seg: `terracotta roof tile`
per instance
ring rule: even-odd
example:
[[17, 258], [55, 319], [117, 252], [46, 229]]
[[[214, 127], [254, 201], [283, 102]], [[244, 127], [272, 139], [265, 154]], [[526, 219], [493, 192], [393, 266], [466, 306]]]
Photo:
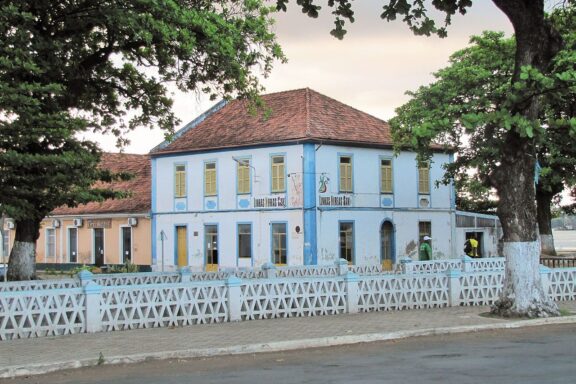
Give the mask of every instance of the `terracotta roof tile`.
[[145, 213], [149, 212], [151, 208], [151, 178], [149, 157], [145, 155], [117, 153], [104, 153], [101, 160], [100, 167], [116, 172], [123, 172], [130, 173], [134, 175], [132, 179], [124, 181], [120, 181], [99, 185], [97, 187], [106, 187], [116, 190], [129, 191], [132, 195], [123, 199], [109, 199], [102, 202], [93, 202], [86, 204], [82, 204], [77, 207], [71, 208], [67, 206], [62, 206], [55, 209], [51, 214], [52, 216], [61, 215], [111, 214], [112, 213]]
[[170, 143], [165, 143], [152, 150], [152, 154], [203, 150], [289, 142], [304, 140], [329, 141], [384, 146], [392, 145], [390, 127], [386, 122], [307, 88], [297, 90], [274, 93], [262, 96], [266, 106], [270, 111], [270, 115], [266, 118], [263, 113], [253, 114], [249, 112], [245, 101], [235, 100], [222, 107], [215, 108], [202, 116], [202, 120], [188, 124], [177, 135], [177, 139]]

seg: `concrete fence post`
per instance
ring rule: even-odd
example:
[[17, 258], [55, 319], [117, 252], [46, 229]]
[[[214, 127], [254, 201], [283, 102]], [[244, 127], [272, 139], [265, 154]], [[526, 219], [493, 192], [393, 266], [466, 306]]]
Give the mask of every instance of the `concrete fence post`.
[[453, 307], [455, 306], [459, 306], [460, 304], [461, 285], [460, 280], [461, 272], [456, 269], [448, 269], [446, 273], [448, 278], [448, 296], [449, 306]]
[[461, 269], [463, 273], [473, 272], [473, 267], [472, 263], [474, 259], [469, 256], [466, 255], [461, 258], [461, 263], [462, 267]]
[[94, 282], [90, 281], [84, 286], [83, 285], [83, 290], [85, 297], [86, 310], [85, 314], [86, 328], [86, 333], [94, 333], [102, 331], [102, 323], [101, 310], [100, 306], [101, 298], [102, 287]]
[[550, 293], [550, 274], [552, 270], [550, 268], [540, 264], [539, 268], [540, 272], [540, 276], [544, 293], [549, 297], [551, 296]]
[[180, 278], [180, 282], [182, 283], [189, 282], [192, 280], [192, 276], [191, 271], [189, 267], [181, 267], [183, 268], [179, 268], [178, 271]]
[[347, 313], [358, 313], [359, 295], [359, 276], [351, 272], [347, 272], [344, 276], [344, 279], [346, 287], [346, 309]]
[[413, 260], [409, 257], [405, 257], [400, 259], [402, 273], [405, 274], [409, 274], [413, 273]]
[[242, 280], [237, 277], [233, 275], [226, 278], [227, 293], [228, 313], [230, 322], [237, 322], [241, 320], [241, 288]]
[[347, 260], [343, 258], [341, 258], [335, 261], [335, 263], [338, 269], [338, 274], [342, 276], [346, 275], [349, 271], [349, 265]]
[[90, 272], [86, 270], [81, 270], [77, 275], [80, 281], [81, 285], [81, 287], [84, 287], [89, 283], [93, 281], [93, 274]]
[[276, 267], [273, 263], [267, 262], [268, 263], [264, 263], [261, 268], [264, 272], [266, 278], [271, 279], [276, 278], [277, 276], [277, 271]]

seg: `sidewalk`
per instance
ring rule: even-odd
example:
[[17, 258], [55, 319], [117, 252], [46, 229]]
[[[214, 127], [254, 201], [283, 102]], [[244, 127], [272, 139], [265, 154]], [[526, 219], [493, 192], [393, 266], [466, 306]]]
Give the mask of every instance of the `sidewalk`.
[[548, 324], [559, 324], [576, 323], [576, 301], [559, 303], [559, 307], [573, 315], [556, 318], [528, 320], [507, 320], [479, 316], [489, 311], [489, 307], [456, 307], [439, 309], [365, 313], [361, 314], [266, 320], [192, 326], [177, 328], [160, 328], [16, 340], [0, 342], [0, 378], [39, 374], [65, 369], [96, 365], [100, 363], [111, 364], [140, 362], [151, 359], [190, 358], [223, 355], [287, 350], [406, 338], [417, 336], [478, 331], [485, 330], [534, 326]]

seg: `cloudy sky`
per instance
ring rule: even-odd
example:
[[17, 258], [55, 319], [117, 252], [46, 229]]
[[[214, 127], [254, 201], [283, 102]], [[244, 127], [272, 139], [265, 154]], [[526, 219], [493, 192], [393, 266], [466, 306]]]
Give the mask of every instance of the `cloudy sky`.
[[[348, 33], [343, 41], [334, 38], [328, 33], [333, 27], [333, 20], [327, 8], [318, 19], [310, 19], [297, 9], [296, 0], [291, 0], [288, 13], [277, 13], [275, 29], [279, 42], [289, 60], [287, 64], [277, 63], [268, 78], [261, 80], [267, 92], [273, 92], [308, 87], [375, 116], [386, 120], [394, 116], [394, 110], [409, 99], [403, 93], [429, 83], [433, 80], [432, 73], [445, 66], [451, 53], [466, 46], [470, 36], [479, 34], [485, 30], [503, 31], [509, 36], [512, 32], [511, 25], [504, 15], [489, 0], [478, 0], [465, 16], [455, 17], [446, 38], [414, 36], [401, 21], [387, 23], [379, 18], [382, 2], [378, 0], [355, 1], [356, 22], [347, 26]], [[215, 104], [197, 95], [176, 94], [174, 108], [183, 125]], [[131, 145], [124, 149], [129, 153], [145, 153], [163, 140], [163, 133], [158, 130], [139, 130], [130, 134]], [[105, 151], [116, 151], [114, 137], [94, 137]]]

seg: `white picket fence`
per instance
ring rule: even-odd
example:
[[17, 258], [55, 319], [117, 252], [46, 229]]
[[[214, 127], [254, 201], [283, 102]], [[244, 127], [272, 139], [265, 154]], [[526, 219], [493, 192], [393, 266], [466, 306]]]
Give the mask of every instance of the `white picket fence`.
[[[203, 281], [196, 274], [186, 270], [162, 275], [136, 274], [98, 276], [82, 271], [73, 287], [43, 288], [36, 284], [22, 283], [25, 288], [13, 288], [18, 283], [9, 283], [11, 288], [0, 290], [0, 340], [155, 327], [163, 327], [262, 319], [329, 315], [347, 313], [492, 304], [500, 292], [504, 273], [501, 260], [466, 260], [445, 262], [404, 262], [399, 273], [378, 273], [373, 269], [364, 269], [365, 275], [354, 273], [344, 260], [333, 266], [310, 268], [311, 272], [305, 272], [303, 268], [275, 268], [271, 266], [256, 272], [245, 271], [245, 278], [238, 277], [232, 271], [215, 273], [222, 279], [208, 280], [212, 275], [202, 275]], [[543, 267], [541, 271], [544, 285], [553, 300], [576, 300], [576, 268], [553, 270]]]

